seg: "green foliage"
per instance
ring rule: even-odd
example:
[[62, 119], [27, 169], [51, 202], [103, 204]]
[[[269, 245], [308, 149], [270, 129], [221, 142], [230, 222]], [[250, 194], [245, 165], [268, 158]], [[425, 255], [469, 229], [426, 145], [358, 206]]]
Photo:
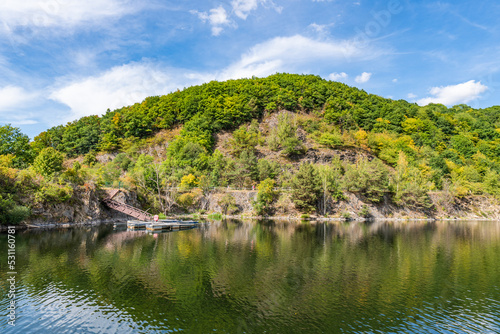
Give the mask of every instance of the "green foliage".
[[334, 132], [330, 132], [332, 133], [319, 133], [319, 137], [315, 140], [320, 144], [329, 147], [333, 148], [335, 147], [343, 144], [342, 136], [340, 133]]
[[361, 209], [359, 213], [359, 217], [360, 216], [366, 219], [371, 217], [371, 214], [369, 208], [366, 204], [363, 204]]
[[67, 182], [71, 183], [75, 185], [83, 185], [86, 175], [84, 171], [82, 171], [81, 166], [78, 162], [75, 162], [72, 168], [69, 168], [61, 174], [61, 179]]
[[293, 177], [291, 185], [292, 187], [292, 200], [296, 207], [301, 211], [310, 212], [314, 211], [321, 193], [321, 180], [313, 165], [309, 163], [302, 163], [297, 174]]
[[276, 179], [279, 174], [281, 170], [279, 163], [278, 163], [274, 161], [263, 158], [258, 160], [257, 165], [258, 181], [262, 181], [266, 179]]
[[273, 150], [281, 149], [283, 155], [288, 156], [304, 153], [305, 148], [300, 140], [297, 135], [297, 127], [295, 118], [291, 114], [287, 112], [283, 112], [278, 115], [278, 123], [277, 128], [273, 129], [268, 139], [268, 143]]
[[484, 191], [489, 194], [492, 194], [496, 196], [500, 196], [500, 177], [499, 173], [495, 171], [490, 170], [485, 173], [483, 182], [484, 186]]
[[[279, 73], [268, 77], [212, 82], [180, 90], [164, 96], [149, 97], [141, 102], [115, 110], [108, 110], [102, 117], [90, 116], [43, 131], [29, 144], [28, 138], [10, 125], [0, 127], [0, 167], [19, 176], [0, 179], [0, 193], [36, 197], [38, 202], [71, 198], [71, 194], [64, 189], [70, 184], [74, 187], [84, 184], [117, 184], [122, 181], [139, 192], [141, 197], [159, 211], [164, 212], [175, 206], [178, 198], [184, 207], [193, 207], [198, 199], [193, 190], [200, 188], [205, 196], [212, 186], [248, 187], [261, 183], [273, 181], [278, 188], [293, 188], [292, 198], [298, 208], [307, 212], [317, 209], [326, 211], [328, 201], [343, 199], [343, 191], [357, 192], [373, 202], [380, 202], [388, 193], [396, 204], [426, 210], [430, 208], [429, 192], [447, 187], [453, 195], [484, 194], [499, 195], [498, 187], [500, 171], [500, 106], [477, 110], [463, 104], [450, 108], [436, 103], [423, 107], [403, 101], [389, 100], [340, 83], [327, 81], [317, 76]], [[275, 154], [264, 157], [268, 149], [277, 151], [288, 159], [305, 153], [304, 137], [314, 140], [311, 156], [322, 157], [326, 148], [349, 149], [357, 155], [376, 156], [372, 163], [363, 158], [354, 165], [336, 162], [322, 167], [315, 165], [315, 172], [305, 173], [306, 181], [299, 181], [294, 166]], [[234, 131], [228, 143], [229, 155], [214, 149], [220, 131]], [[83, 167], [76, 165], [62, 173], [62, 154], [71, 157], [84, 154]], [[119, 152], [112, 162], [98, 163], [96, 156], [98, 150]], [[264, 119], [263, 128], [271, 124], [277, 113], [277, 125], [267, 133], [267, 148], [260, 132], [258, 120]], [[31, 162], [38, 175], [30, 171], [19, 173], [8, 168], [26, 168]], [[183, 193], [179, 196], [174, 189], [179, 184]], [[22, 202], [14, 195], [16, 205]], [[191, 177], [189, 183], [182, 177]]]
[[98, 161], [96, 157], [96, 152], [94, 151], [90, 151], [85, 155], [83, 160], [83, 164], [88, 166], [90, 167], [97, 163]]
[[0, 223], [3, 225], [16, 225], [30, 216], [30, 210], [27, 206], [17, 205], [10, 195], [5, 196], [0, 195]]
[[198, 183], [195, 176], [193, 174], [189, 174], [189, 175], [184, 176], [181, 178], [181, 182], [179, 187], [184, 190], [188, 190], [198, 186]]
[[255, 127], [248, 130], [246, 126], [242, 125], [237, 130], [233, 132], [233, 138], [229, 142], [232, 153], [237, 156], [243, 151], [253, 151], [259, 143], [259, 135], [258, 128], [256, 129]]
[[194, 189], [193, 191], [184, 193], [180, 195], [177, 199], [177, 203], [183, 208], [187, 210], [195, 204], [200, 195], [200, 189]]
[[339, 160], [334, 160], [331, 164], [325, 165], [317, 165], [316, 167], [319, 177], [321, 181], [321, 188], [324, 197], [330, 196], [336, 200], [339, 200], [344, 198], [340, 181], [342, 178], [342, 168], [341, 164]]
[[11, 160], [11, 166], [18, 168], [25, 168], [33, 161], [34, 153], [29, 143], [29, 137], [21, 133], [19, 128], [13, 127], [8, 124], [0, 127], [0, 157], [7, 155], [11, 155], [7, 158], [2, 158], [2, 160], [6, 159]]
[[275, 185], [275, 181], [270, 179], [264, 179], [257, 187], [258, 192], [257, 197], [253, 204], [254, 204], [254, 208], [257, 214], [261, 215], [269, 212], [270, 207], [272, 203], [276, 198], [277, 194], [274, 189]]
[[226, 193], [223, 197], [219, 199], [218, 204], [222, 209], [224, 215], [229, 214], [235, 213], [238, 209], [237, 205], [236, 204], [236, 200], [232, 194]]
[[38, 189], [35, 195], [34, 199], [35, 203], [41, 203], [45, 202], [54, 203], [62, 203], [67, 201], [71, 199], [73, 195], [74, 188], [69, 185], [60, 185], [56, 183], [50, 182], [43, 182]]
[[167, 150], [167, 156], [175, 160], [176, 164], [180, 167], [193, 167], [199, 169], [205, 169], [209, 159], [206, 148], [200, 144], [183, 138], [179, 138], [171, 143]]
[[247, 150], [241, 152], [239, 158], [235, 161], [231, 177], [232, 183], [239, 187], [247, 187], [251, 185], [254, 181], [257, 181], [258, 177], [258, 163], [257, 158], [253, 152], [254, 151], [245, 151]]
[[12, 154], [7, 154], [5, 155], [0, 155], [0, 167], [5, 167], [9, 168], [14, 167], [14, 163], [16, 156]]
[[471, 158], [474, 153], [476, 153], [476, 149], [472, 140], [467, 137], [468, 136], [460, 135], [456, 135], [451, 138], [450, 143], [451, 145], [458, 153], [466, 158]]
[[36, 172], [42, 175], [47, 176], [51, 176], [58, 172], [62, 171], [62, 165], [64, 158], [63, 154], [51, 147], [43, 149], [35, 159], [33, 163], [33, 167]]
[[419, 166], [411, 166], [408, 161], [404, 152], [400, 152], [396, 171], [393, 177], [394, 189], [394, 195], [393, 199], [396, 204], [403, 205], [409, 207], [422, 208], [427, 209], [431, 208], [432, 204], [430, 199], [428, 193], [434, 186], [432, 182], [430, 182], [432, 173], [431, 169], [427, 166], [423, 165]]
[[114, 158], [113, 162], [118, 166], [124, 171], [128, 171], [130, 167], [134, 166], [133, 165], [132, 160], [124, 153], [120, 153]]
[[222, 214], [218, 213], [213, 213], [211, 214], [210, 214], [206, 217], [209, 219], [216, 220], [220, 220], [218, 221], [222, 220], [223, 217]]
[[358, 193], [364, 196], [371, 202], [381, 202], [385, 193], [389, 192], [389, 182], [388, 171], [381, 161], [377, 159], [370, 161], [366, 158], [362, 158], [354, 164], [347, 164], [344, 166], [345, 170], [343, 181], [343, 185], [346, 190], [354, 193]]
[[352, 216], [351, 213], [347, 212], [343, 212], [341, 215], [341, 217], [347, 221], [348, 221], [352, 220]]

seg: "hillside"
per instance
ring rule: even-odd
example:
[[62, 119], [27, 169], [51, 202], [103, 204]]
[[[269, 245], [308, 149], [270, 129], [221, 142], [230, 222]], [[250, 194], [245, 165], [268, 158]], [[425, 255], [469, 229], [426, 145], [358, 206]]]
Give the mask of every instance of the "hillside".
[[[2, 216], [26, 218], [31, 208], [48, 203], [70, 201], [76, 189], [120, 186], [137, 192], [144, 206], [163, 213], [208, 210], [211, 195], [226, 189], [255, 189], [256, 197], [251, 204], [256, 215], [286, 212], [344, 215], [338, 204], [355, 196], [367, 205], [358, 210], [361, 216], [369, 216], [374, 207], [383, 203], [395, 208], [412, 210], [426, 216], [446, 215], [446, 207], [451, 208], [463, 198], [474, 196], [496, 197], [500, 195], [500, 106], [477, 110], [463, 104], [449, 108], [442, 105], [419, 106], [402, 100], [396, 101], [373, 95], [349, 86], [310, 75], [277, 74], [268, 77], [214, 82], [192, 87], [163, 96], [149, 97], [141, 103], [108, 112], [101, 117], [91, 116], [44, 131], [30, 143], [14, 128], [4, 125], [0, 146]], [[219, 208], [226, 213], [241, 211], [233, 195], [220, 196]], [[436, 196], [446, 199], [445, 204], [435, 200]]]

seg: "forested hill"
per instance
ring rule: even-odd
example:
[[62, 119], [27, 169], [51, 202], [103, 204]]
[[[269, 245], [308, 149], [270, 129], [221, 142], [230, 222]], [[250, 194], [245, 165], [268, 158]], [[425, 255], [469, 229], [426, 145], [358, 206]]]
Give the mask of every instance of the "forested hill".
[[146, 98], [143, 102], [108, 112], [103, 117], [89, 116], [67, 124], [54, 127], [35, 137], [33, 148], [38, 151], [45, 147], [52, 147], [71, 156], [81, 155], [93, 150], [113, 151], [119, 149], [124, 140], [149, 137], [161, 129], [168, 129], [183, 123], [182, 136], [200, 144], [208, 150], [213, 149], [213, 134], [221, 130], [236, 129], [239, 125], [261, 117], [267, 112], [286, 110], [298, 113], [313, 113], [329, 124], [337, 126], [340, 131], [356, 131], [362, 129], [367, 132], [384, 133], [393, 137], [410, 136], [416, 146], [427, 147], [453, 160], [460, 158], [469, 158], [478, 151], [493, 159], [499, 157], [500, 119], [500, 107], [477, 110], [465, 105], [459, 105], [449, 108], [442, 105], [432, 105], [421, 107], [403, 100], [396, 101], [380, 97], [341, 83], [328, 81], [312, 75], [276, 74], [269, 77], [212, 82], [192, 87], [166, 95]]
[[[161, 162], [159, 183], [173, 185], [242, 186], [258, 185], [267, 180], [274, 186], [289, 187], [295, 184], [294, 175], [299, 172], [293, 162], [300, 161], [311, 150], [336, 150], [360, 149], [378, 158], [359, 161], [354, 165], [337, 161], [330, 163], [331, 170], [301, 171], [313, 178], [326, 173], [333, 179], [326, 185], [323, 177], [323, 197], [326, 190], [340, 198], [343, 191], [359, 193], [375, 203], [389, 192], [396, 203], [428, 207], [427, 192], [443, 189], [457, 197], [472, 194], [500, 195], [500, 106], [476, 110], [464, 104], [449, 108], [436, 104], [421, 107], [403, 100], [394, 101], [336, 82], [328, 81], [313, 75], [276, 74], [269, 77], [212, 82], [191, 87], [162, 96], [148, 97], [143, 102], [105, 113], [102, 117], [88, 116], [67, 124], [54, 127], [38, 135], [32, 143], [15, 128], [4, 126], [0, 134], [0, 165], [22, 169], [33, 165], [32, 172], [51, 176], [60, 187], [69, 184], [81, 184], [89, 180], [97, 184], [112, 183], [119, 180], [144, 190], [144, 195], [155, 187], [147, 180], [153, 172], [148, 165], [155, 161]], [[110, 166], [94, 164], [96, 152], [111, 152], [120, 153]], [[141, 153], [160, 136], [165, 144], [160, 158]], [[61, 153], [66, 159], [86, 155], [81, 175], [79, 165], [65, 170], [58, 162], [63, 159]], [[312, 199], [294, 199], [295, 206], [301, 209], [315, 207]], [[164, 211], [165, 197], [160, 195], [153, 205]], [[225, 144], [216, 141], [223, 134], [230, 134]], [[274, 115], [275, 122], [263, 124]], [[318, 187], [304, 192], [318, 193]]]

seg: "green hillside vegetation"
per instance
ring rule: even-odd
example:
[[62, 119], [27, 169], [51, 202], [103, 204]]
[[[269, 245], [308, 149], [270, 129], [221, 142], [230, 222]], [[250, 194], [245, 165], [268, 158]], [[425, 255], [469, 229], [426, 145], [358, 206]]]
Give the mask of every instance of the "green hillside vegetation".
[[[40, 134], [30, 143], [18, 129], [7, 125], [0, 128], [0, 171], [2, 178], [0, 191], [1, 215], [17, 217], [14, 213], [43, 201], [70, 201], [74, 187], [122, 185], [137, 191], [145, 204], [165, 213], [175, 208], [191, 209], [200, 206], [199, 200], [214, 187], [255, 188], [259, 193], [255, 205], [256, 213], [272, 213], [272, 206], [284, 205], [288, 197], [302, 213], [320, 212], [326, 197], [341, 201], [347, 192], [355, 193], [374, 204], [388, 198], [397, 205], [433, 211], [429, 197], [430, 192], [443, 191], [455, 197], [478, 194], [500, 196], [500, 106], [476, 110], [464, 104], [449, 108], [436, 104], [421, 107], [403, 100], [386, 99], [340, 83], [328, 81], [312, 75], [276, 74], [269, 77], [212, 82], [164, 95], [146, 98], [143, 102], [105, 113], [102, 117], [88, 116], [67, 124], [54, 127]], [[363, 152], [356, 161], [334, 158], [322, 163], [312, 163], [307, 157], [310, 152], [327, 151], [333, 149]], [[99, 163], [96, 157], [103, 153], [109, 153], [113, 161]]]

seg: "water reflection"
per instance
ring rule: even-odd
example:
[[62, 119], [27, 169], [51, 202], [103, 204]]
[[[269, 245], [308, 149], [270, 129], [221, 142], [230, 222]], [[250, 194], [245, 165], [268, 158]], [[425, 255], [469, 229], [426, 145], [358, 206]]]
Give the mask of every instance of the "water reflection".
[[[500, 222], [419, 222], [327, 223], [311, 222], [298, 224], [285, 221], [221, 221], [208, 224], [193, 230], [150, 235], [141, 231], [114, 230], [111, 225], [97, 228], [19, 233], [17, 240], [20, 317], [15, 330], [7, 325], [5, 314], [7, 299], [3, 289], [0, 301], [0, 328], [7, 333], [32, 332], [54, 332], [137, 333], [166, 332], [180, 329], [203, 333], [215, 330], [232, 333], [304, 333], [426, 332], [451, 333], [500, 333], [500, 260]], [[2, 285], [5, 281], [6, 264], [1, 262]], [[6, 249], [6, 236], [0, 235], [0, 248]]]

